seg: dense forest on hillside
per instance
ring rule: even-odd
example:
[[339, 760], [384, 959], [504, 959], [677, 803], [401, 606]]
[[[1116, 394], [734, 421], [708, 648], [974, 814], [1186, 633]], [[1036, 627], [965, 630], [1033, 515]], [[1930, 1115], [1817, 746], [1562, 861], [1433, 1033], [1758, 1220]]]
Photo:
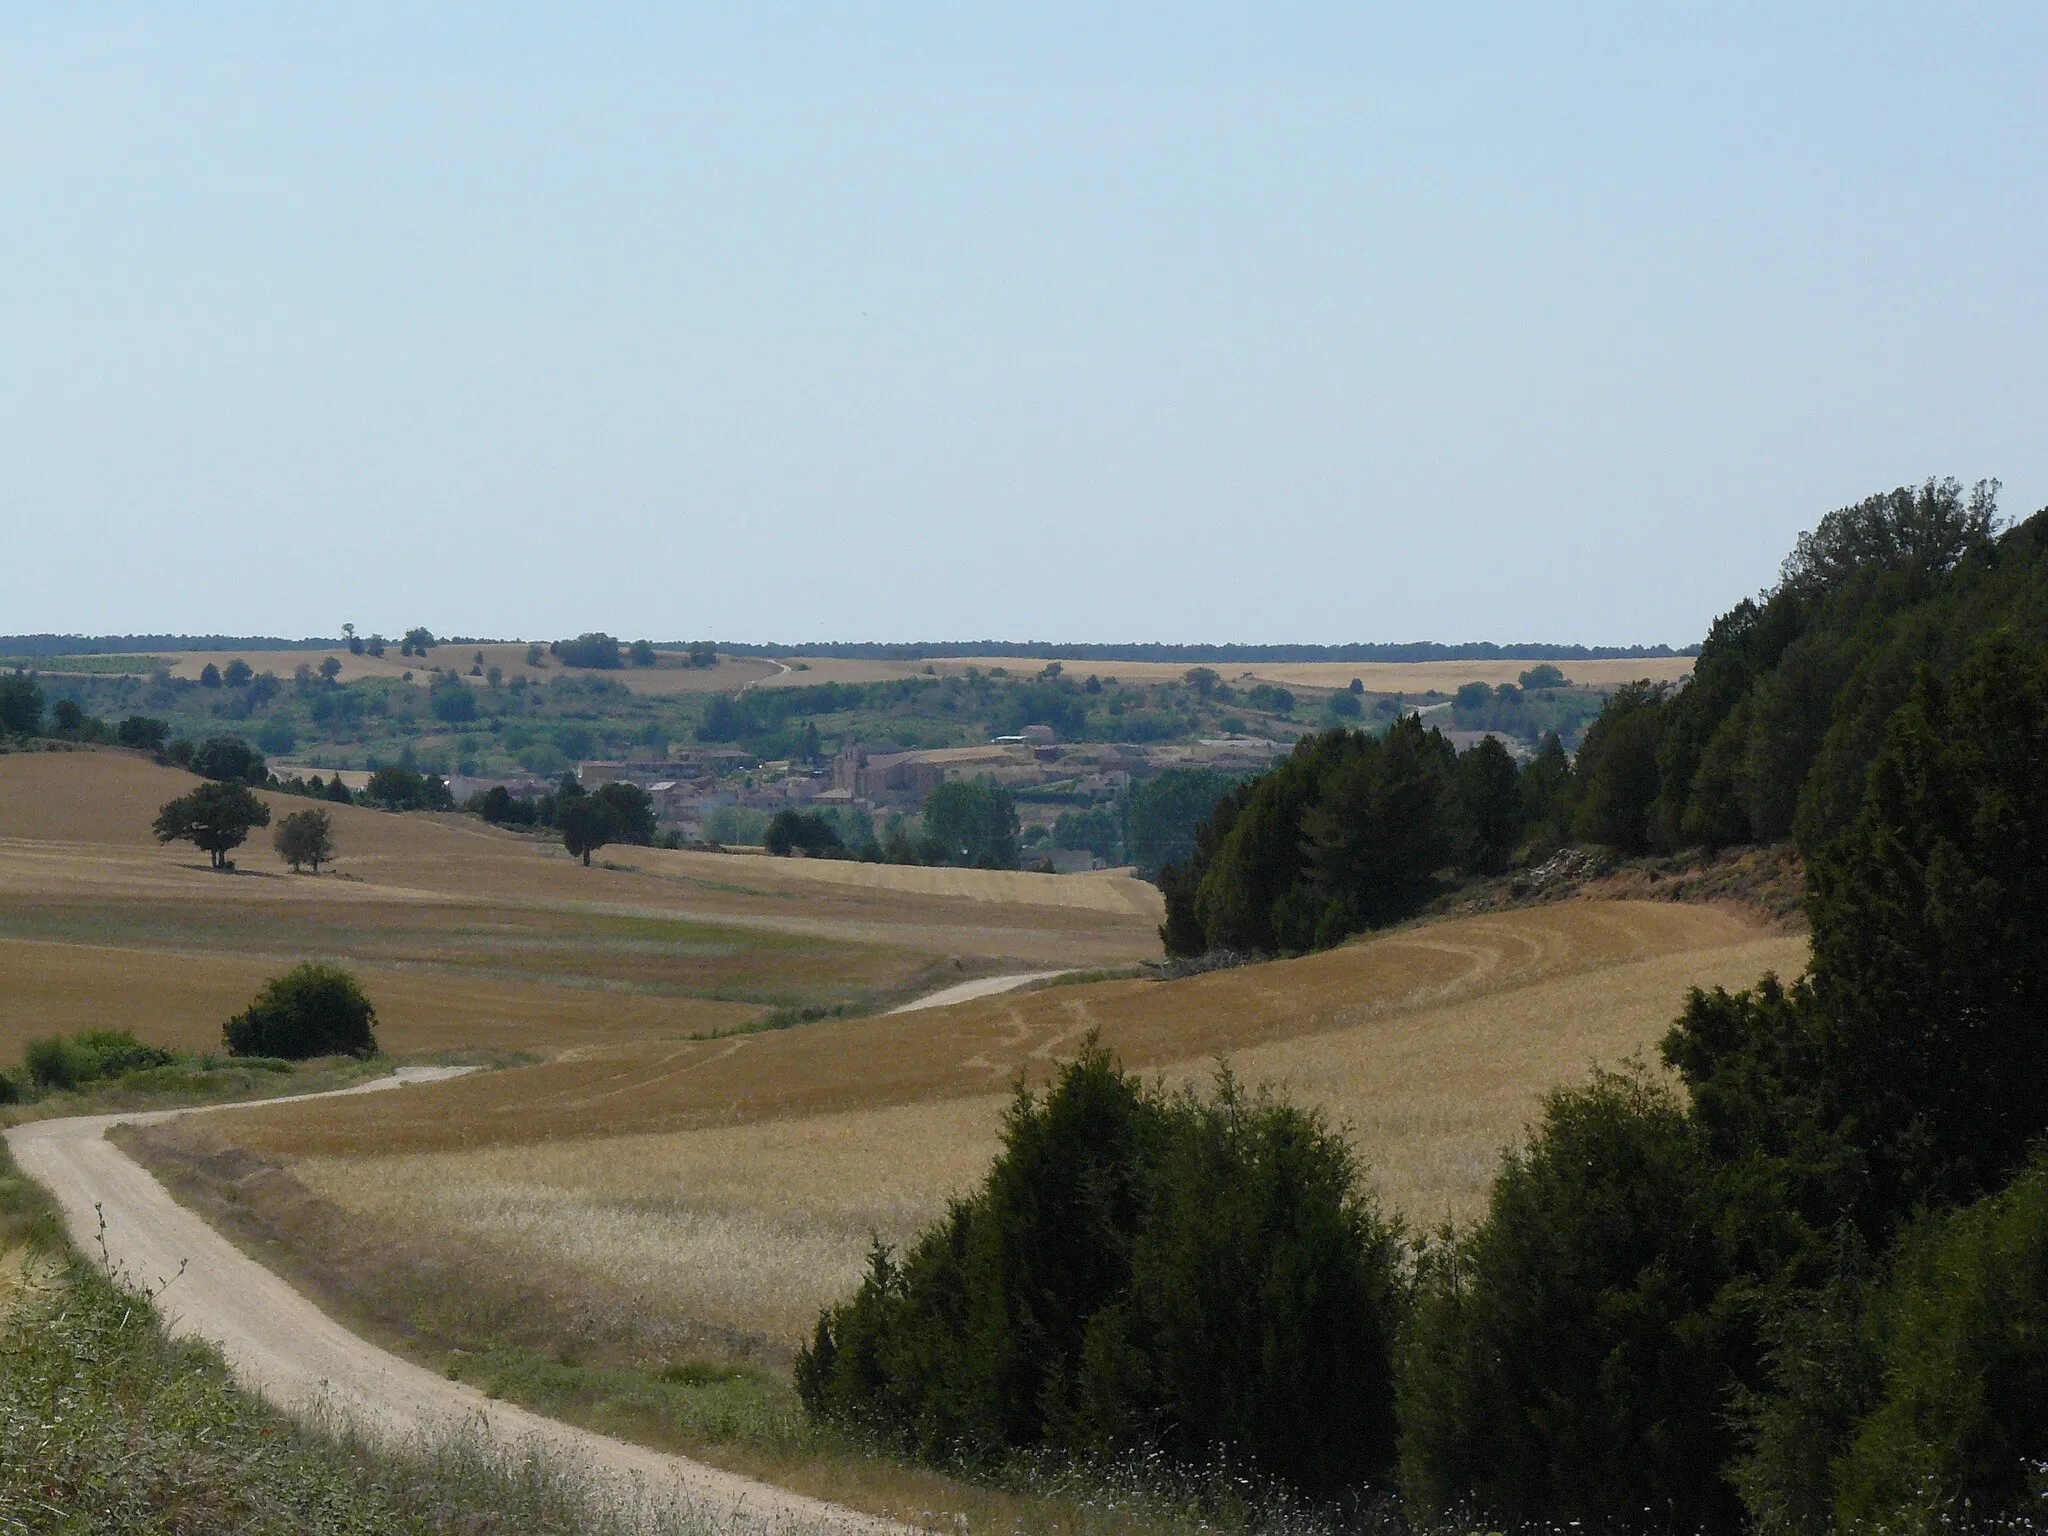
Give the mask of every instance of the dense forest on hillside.
[[1413, 715], [1383, 737], [1341, 730], [1299, 743], [1286, 763], [1222, 800], [1188, 860], [1165, 873], [1168, 949], [1186, 955], [1214, 949], [1296, 953], [1411, 914], [1450, 880], [1535, 862], [1573, 839], [1631, 855], [1794, 839], [1810, 859], [1850, 825], [1885, 733], [1921, 677], [1952, 678], [1988, 635], [2006, 632], [2031, 645], [2048, 636], [2048, 512], [2007, 529], [1997, 519], [1995, 483], [1932, 482], [1879, 495], [1830, 514], [1787, 556], [1777, 585], [1721, 615], [1700, 648], [1693, 677], [1679, 689], [1639, 682], [1613, 692], [1569, 762], [1554, 742], [1520, 767], [1478, 750], [1457, 754]]
[[1213, 1097], [1152, 1093], [1093, 1045], [1040, 1097], [1020, 1088], [990, 1177], [899, 1257], [878, 1246], [860, 1292], [822, 1315], [797, 1377], [811, 1413], [927, 1460], [987, 1466], [1019, 1457], [1139, 1457], [1269, 1479], [1379, 1528], [1753, 1533], [2036, 1532], [2048, 1517], [2048, 790], [2048, 512], [2002, 530], [1990, 492], [1931, 482], [1834, 512], [1798, 544], [1777, 587], [1718, 621], [1689, 688], [1617, 695], [1573, 765], [1557, 750], [1520, 769], [1497, 748], [1459, 754], [1411, 715], [1382, 736], [1339, 730], [1302, 743], [1284, 766], [1227, 793], [1187, 861], [1165, 871], [1169, 943], [1309, 947], [1402, 914], [1448, 873], [1520, 859], [1568, 834], [1643, 849], [1794, 835], [1805, 854], [1813, 962], [1806, 977], [1690, 996], [1660, 1050], [1685, 1092], [1637, 1064], [1549, 1096], [1540, 1123], [1503, 1157], [1485, 1217], [1468, 1230], [1404, 1235], [1384, 1223], [1342, 1137], [1319, 1119], [1221, 1080]]

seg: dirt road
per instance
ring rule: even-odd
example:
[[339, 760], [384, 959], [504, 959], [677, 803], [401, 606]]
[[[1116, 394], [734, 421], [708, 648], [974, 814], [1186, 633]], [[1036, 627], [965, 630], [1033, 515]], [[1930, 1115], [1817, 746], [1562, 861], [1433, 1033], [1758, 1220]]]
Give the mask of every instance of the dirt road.
[[962, 982], [916, 999], [888, 1011], [894, 1015], [965, 1002], [1014, 990], [1035, 982], [1067, 974], [1060, 970], [1043, 971], [992, 976]]
[[[204, 1338], [219, 1347], [239, 1381], [291, 1413], [328, 1412], [395, 1444], [478, 1430], [509, 1449], [540, 1445], [647, 1503], [685, 1511], [715, 1531], [899, 1532], [908, 1529], [713, 1468], [580, 1430], [486, 1397], [362, 1341], [173, 1200], [157, 1181], [104, 1138], [115, 1123], [146, 1123], [198, 1110], [81, 1117], [30, 1123], [6, 1131], [6, 1140], [21, 1170], [55, 1195], [73, 1242], [89, 1255], [97, 1252], [102, 1218], [107, 1257], [132, 1282], [153, 1288], [170, 1281], [157, 1304], [173, 1334]], [[461, 1069], [420, 1068], [343, 1092], [410, 1090]]]

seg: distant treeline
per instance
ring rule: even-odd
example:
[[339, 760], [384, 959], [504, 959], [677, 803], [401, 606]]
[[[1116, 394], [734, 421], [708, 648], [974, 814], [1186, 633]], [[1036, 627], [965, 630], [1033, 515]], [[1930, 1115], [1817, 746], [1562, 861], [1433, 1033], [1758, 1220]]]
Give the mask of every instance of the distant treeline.
[[1698, 645], [1675, 649], [1665, 645], [1609, 647], [1539, 643], [1433, 642], [1314, 644], [1172, 644], [1162, 643], [1094, 644], [981, 640], [957, 642], [838, 642], [797, 645], [718, 642], [718, 648], [728, 654], [770, 657], [795, 656], [847, 659], [920, 660], [996, 656], [1052, 660], [1191, 663], [1240, 662], [1414, 662], [1476, 660], [1556, 661], [1670, 657], [1697, 655]]
[[[732, 655], [771, 657], [796, 656], [845, 659], [924, 660], [986, 656], [1109, 662], [1415, 662], [1465, 660], [1555, 661], [1674, 657], [1698, 654], [1698, 645], [1675, 649], [1666, 645], [1613, 647], [1540, 643], [1438, 642], [1243, 645], [1142, 643], [1097, 644], [981, 640], [952, 642], [839, 642], [806, 644], [714, 642], [717, 651]], [[0, 655], [23, 657], [162, 651], [220, 651], [335, 650], [347, 644], [346, 638], [153, 634], [110, 636], [38, 634], [0, 636]], [[455, 637], [439, 642], [446, 645], [504, 643], [475, 637]], [[700, 642], [653, 642], [660, 650], [685, 650]]]
[[337, 649], [344, 643], [338, 639], [309, 638], [296, 640], [263, 636], [140, 634], [112, 636], [91, 636], [46, 634], [0, 636], [0, 654], [12, 657], [118, 654], [164, 651], [219, 651], [240, 650], [259, 651]]

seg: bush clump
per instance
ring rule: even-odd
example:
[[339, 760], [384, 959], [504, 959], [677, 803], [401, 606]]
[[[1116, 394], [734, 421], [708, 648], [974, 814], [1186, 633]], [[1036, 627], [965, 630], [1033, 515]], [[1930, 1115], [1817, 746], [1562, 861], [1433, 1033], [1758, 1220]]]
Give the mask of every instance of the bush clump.
[[1319, 1494], [1377, 1480], [1392, 1464], [1395, 1439], [1390, 1351], [1401, 1300], [1395, 1234], [1362, 1194], [1350, 1149], [1316, 1114], [1244, 1092], [1225, 1074], [1211, 1098], [1146, 1090], [1092, 1042], [1041, 1100], [1022, 1087], [1006, 1121], [1003, 1151], [983, 1188], [922, 1236], [900, 1263], [878, 1244], [861, 1291], [823, 1315], [796, 1368], [799, 1394], [812, 1416], [857, 1428], [931, 1461], [991, 1465], [1019, 1452], [1049, 1451], [1088, 1458], [1154, 1451], [1184, 1465], [1229, 1463]]
[[302, 1060], [318, 1056], [343, 1054], [363, 1057], [376, 1054], [374, 1008], [356, 980], [338, 967], [307, 962], [266, 984], [248, 1008], [226, 1021], [223, 1032], [228, 1054]]
[[41, 1091], [69, 1090], [132, 1072], [169, 1065], [176, 1059], [173, 1051], [140, 1042], [128, 1030], [88, 1030], [69, 1037], [59, 1035], [30, 1042], [26, 1050], [24, 1066], [29, 1079]]

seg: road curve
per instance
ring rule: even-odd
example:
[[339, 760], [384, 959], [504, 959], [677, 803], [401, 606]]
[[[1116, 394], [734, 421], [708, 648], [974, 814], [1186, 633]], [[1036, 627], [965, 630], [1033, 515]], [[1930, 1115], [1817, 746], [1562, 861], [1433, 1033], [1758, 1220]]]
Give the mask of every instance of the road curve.
[[[498, 1401], [371, 1345], [347, 1330], [177, 1202], [152, 1176], [104, 1138], [110, 1125], [150, 1123], [197, 1109], [42, 1120], [8, 1129], [5, 1139], [21, 1171], [52, 1191], [72, 1241], [89, 1254], [98, 1248], [103, 1227], [107, 1258], [130, 1282], [156, 1289], [170, 1281], [156, 1303], [173, 1335], [202, 1337], [219, 1348], [239, 1381], [290, 1413], [335, 1415], [373, 1437], [400, 1447], [457, 1433], [481, 1433], [510, 1451], [543, 1448], [642, 1504], [698, 1518], [714, 1531], [892, 1534], [910, 1529], [724, 1471], [576, 1428]], [[342, 1092], [401, 1089], [453, 1074], [454, 1069], [421, 1068]]]
[[1035, 982], [1068, 974], [1063, 970], [1043, 971], [992, 976], [962, 982], [929, 994], [889, 1010], [890, 1014], [900, 1014], [959, 1003], [1008, 992]]

